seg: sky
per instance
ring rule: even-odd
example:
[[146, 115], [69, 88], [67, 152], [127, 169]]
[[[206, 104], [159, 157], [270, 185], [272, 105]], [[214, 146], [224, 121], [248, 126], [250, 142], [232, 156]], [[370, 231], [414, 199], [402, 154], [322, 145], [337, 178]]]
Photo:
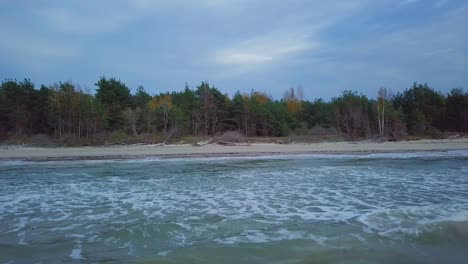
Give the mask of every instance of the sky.
[[114, 77], [124, 82], [133, 92], [141, 84], [151, 94], [184, 89], [186, 82], [192, 89], [204, 81], [231, 95], [236, 91], [249, 92], [253, 89], [270, 94], [279, 99], [287, 88], [301, 86], [306, 99], [322, 98], [327, 99], [338, 95], [344, 90], [355, 90], [374, 97], [379, 87], [386, 87], [397, 93], [411, 86], [413, 82], [427, 83], [432, 87], [445, 93], [454, 88], [468, 88], [468, 0], [259, 0], [170, 0], [165, 1], [135, 0], [80, 0], [0, 0], [0, 78], [18, 79], [29, 78], [37, 85], [50, 85], [59, 81], [70, 81], [92, 91], [99, 76]]

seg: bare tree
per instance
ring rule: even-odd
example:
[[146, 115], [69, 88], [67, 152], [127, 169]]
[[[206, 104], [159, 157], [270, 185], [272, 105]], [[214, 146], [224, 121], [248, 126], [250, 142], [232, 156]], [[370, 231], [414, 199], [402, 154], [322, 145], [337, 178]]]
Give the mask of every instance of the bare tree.
[[386, 101], [388, 98], [388, 89], [384, 87], [381, 87], [378, 92], [377, 105], [378, 122], [379, 128], [379, 133], [382, 137], [383, 136], [385, 131], [385, 105]]
[[163, 128], [164, 135], [167, 137], [168, 135], [167, 130], [169, 125], [170, 117], [170, 112], [173, 107], [172, 97], [168, 94], [166, 94], [160, 98], [159, 106], [161, 111], [161, 117]]
[[201, 114], [199, 109], [198, 108], [194, 108], [192, 109], [191, 118], [193, 131], [192, 132], [194, 136], [198, 136], [199, 129], [201, 124]]
[[151, 126], [151, 124], [154, 118], [153, 115], [154, 110], [153, 110], [151, 105], [149, 104], [151, 103], [147, 103], [144, 107], [143, 115], [143, 119], [145, 120], [147, 132], [145, 133], [150, 134]]
[[136, 136], [137, 136], [141, 128], [140, 123], [139, 125], [139, 120], [141, 112], [141, 108], [138, 107], [134, 109], [130, 108], [127, 108], [124, 112], [124, 116], [127, 124], [127, 122], [129, 123], [132, 130], [133, 135]]
[[297, 89], [297, 95], [298, 99], [302, 104], [302, 102], [304, 99], [304, 91], [301, 85], [299, 85]]
[[[57, 84], [55, 84], [51, 89], [50, 93], [49, 94], [49, 99], [51, 103], [48, 105], [53, 108], [53, 110], [49, 110], [49, 115], [53, 115], [50, 113], [54, 113], [56, 114], [52, 117], [48, 117], [55, 121], [55, 137], [62, 138], [62, 105], [61, 101], [60, 90]], [[57, 135], [57, 131], [58, 129], [58, 133]]]
[[299, 86], [296, 90], [292, 87], [287, 90], [283, 95], [283, 99], [286, 104], [289, 113], [296, 113], [302, 110], [302, 101], [304, 94], [303, 90], [301, 86]]

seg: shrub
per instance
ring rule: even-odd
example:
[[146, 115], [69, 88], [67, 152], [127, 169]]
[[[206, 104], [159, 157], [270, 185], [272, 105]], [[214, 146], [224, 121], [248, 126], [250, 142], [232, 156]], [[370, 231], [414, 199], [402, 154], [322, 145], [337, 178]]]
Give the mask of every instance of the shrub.
[[108, 138], [106, 141], [107, 144], [119, 144], [124, 143], [127, 139], [128, 136], [127, 135], [123, 130], [117, 130], [119, 131], [115, 131], [111, 132], [108, 136]]
[[339, 141], [343, 140], [337, 133], [336, 129], [332, 128], [327, 128], [317, 125], [306, 131], [303, 129], [296, 131], [285, 140], [289, 143], [294, 142], [298, 142], [310, 143], [314, 142], [335, 141]]
[[238, 131], [226, 131], [228, 132], [224, 132], [219, 138], [219, 140], [227, 142], [231, 142], [240, 143], [245, 141], [245, 138], [243, 134]]
[[32, 135], [29, 139], [29, 141], [31, 145], [42, 146], [52, 146], [56, 145], [50, 138], [50, 137], [45, 134], [35, 134], [37, 135]]
[[427, 135], [434, 139], [442, 139], [446, 138], [446, 135], [436, 128], [432, 127], [430, 127], [426, 132]]

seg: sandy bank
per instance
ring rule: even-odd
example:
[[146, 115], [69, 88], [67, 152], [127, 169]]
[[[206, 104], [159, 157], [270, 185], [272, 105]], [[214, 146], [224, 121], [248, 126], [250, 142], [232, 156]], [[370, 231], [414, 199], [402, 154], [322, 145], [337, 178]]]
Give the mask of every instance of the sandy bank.
[[155, 146], [149, 145], [127, 146], [87, 147], [53, 148], [11, 147], [0, 147], [0, 159], [44, 160], [67, 159], [112, 159], [127, 158], [150, 157], [188, 157], [221, 156], [243, 156], [266, 155], [298, 154], [321, 153], [372, 153], [395, 152], [434, 151], [461, 150], [468, 150], [468, 138], [460, 138], [462, 139], [442, 140], [427, 140], [396, 142], [385, 142], [381, 143], [371, 142], [339, 142], [307, 144], [254, 144], [247, 146], [232, 146], [208, 145], [196, 147], [189, 145], [177, 145]]

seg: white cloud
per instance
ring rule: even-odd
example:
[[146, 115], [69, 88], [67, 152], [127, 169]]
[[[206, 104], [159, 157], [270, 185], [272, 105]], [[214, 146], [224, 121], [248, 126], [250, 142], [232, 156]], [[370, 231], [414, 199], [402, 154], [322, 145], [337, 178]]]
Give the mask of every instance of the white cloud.
[[[0, 57], [10, 65], [17, 65], [31, 73], [34, 67], [53, 75], [53, 67], [62, 67], [68, 63], [80, 68], [73, 73], [77, 77], [103, 72], [146, 82], [151, 79], [156, 83], [208, 79], [212, 81], [239, 84], [243, 86], [262, 85], [276, 77], [275, 82], [308, 84], [302, 81], [310, 77], [312, 83], [319, 82], [340, 83], [344, 89], [350, 80], [355, 83], [364, 83], [362, 76], [372, 75], [369, 79], [395, 80], [399, 78], [406, 82], [408, 76], [431, 76], [421, 69], [435, 69], [446, 68], [455, 73], [445, 78], [460, 79], [457, 69], [466, 68], [466, 36], [463, 32], [466, 21], [466, 8], [445, 16], [441, 15], [463, 4], [442, 0], [355, 0], [351, 1], [327, 0], [258, 1], [254, 0], [173, 0], [169, 1], [145, 0], [87, 0], [73, 1], [49, 0], [21, 2], [0, 0], [11, 12], [3, 12], [0, 18], [0, 34], [4, 37], [0, 44]], [[421, 7], [421, 14], [412, 16], [409, 22], [399, 12]]]
[[[319, 33], [331, 27], [340, 21], [351, 16], [372, 4], [366, 0], [359, 0], [348, 2], [331, 0], [326, 2], [320, 1], [314, 1], [295, 3], [291, 5], [292, 10], [284, 10], [285, 14], [278, 17], [272, 16], [271, 19], [272, 30], [266, 33], [262, 32], [251, 38], [236, 40], [230, 45], [221, 46], [214, 50], [210, 55], [210, 62], [217, 67], [223, 66], [221, 69], [217, 68], [216, 72], [217, 76], [230, 77], [247, 73], [268, 67], [277, 66], [286, 66], [301, 61], [305, 61], [301, 57], [306, 54], [310, 56], [313, 52], [323, 48], [320, 44]], [[273, 14], [285, 7], [277, 3], [272, 3]], [[256, 17], [258, 12], [250, 9], [246, 12]]]
[[448, 2], [448, 0], [438, 0], [435, 5], [437, 9], [438, 8], [441, 8], [445, 6]]
[[67, 60], [76, 57], [79, 53], [77, 48], [73, 45], [67, 44], [57, 41], [52, 41], [40, 36], [32, 36], [21, 32], [17, 32], [13, 29], [0, 26], [0, 32], [4, 39], [4, 40], [0, 42], [0, 55], [14, 63], [29, 68], [40, 69], [44, 70], [52, 66], [57, 62]]
[[415, 3], [421, 1], [419, 0], [404, 0], [403, 3], [408, 4], [410, 4]]
[[53, 31], [70, 34], [94, 34], [112, 32], [119, 30], [126, 25], [139, 16], [134, 6], [123, 6], [118, 4], [114, 4], [105, 1], [97, 2], [99, 4], [91, 4], [87, 1], [81, 1], [70, 4], [70, 2], [57, 5], [52, 5], [38, 8], [30, 11], [38, 18], [39, 23], [43, 23], [48, 29]]
[[86, 35], [90, 35], [102, 33], [115, 32], [132, 23], [146, 17], [158, 15], [158, 12], [170, 11], [174, 13], [184, 9], [191, 8], [228, 9], [245, 3], [245, 0], [199, 0], [190, 2], [177, 0], [169, 1], [133, 0], [134, 1], [102, 0], [98, 1], [90, 0], [83, 0], [79, 1], [73, 1], [53, 2], [31, 10], [32, 14], [36, 15], [40, 23], [44, 23], [48, 28], [62, 33]]
[[423, 3], [427, 4], [429, 2], [430, 2], [429, 4], [432, 5], [437, 8], [441, 8], [445, 6], [449, 1], [450, 0], [423, 0], [425, 1], [419, 0], [403, 0], [402, 4], [404, 5], [408, 5], [418, 3]]
[[319, 44], [308, 41], [305, 37], [290, 35], [279, 34], [279, 35], [262, 36], [246, 40], [230, 47], [224, 48], [214, 53], [213, 60], [216, 64], [229, 65], [237, 65], [252, 66], [279, 62], [284, 59], [294, 56], [317, 47]]
[[250, 2], [247, 0], [194, 0], [190, 1], [182, 0], [162, 1], [148, 0], [134, 0], [129, 4], [135, 5], [133, 6], [144, 8], [157, 9], [161, 8], [165, 6], [187, 6], [189, 5], [202, 6], [214, 8], [228, 8]]
[[462, 8], [440, 15], [429, 24], [422, 24], [404, 27], [392, 32], [382, 32], [342, 45], [326, 41], [322, 45], [327, 47], [327, 51], [318, 58], [309, 59], [306, 66], [311, 72], [312, 78], [320, 78], [331, 80], [329, 85], [334, 85], [335, 89], [339, 85], [341, 89], [357, 89], [371, 95], [375, 93], [374, 89], [382, 85], [388, 86], [398, 91], [415, 81], [428, 82], [440, 89], [446, 89], [466, 83], [466, 74], [462, 71], [467, 68], [467, 53], [468, 47], [466, 35], [460, 34], [464, 29], [468, 21], [464, 15], [468, 10], [467, 8]]

